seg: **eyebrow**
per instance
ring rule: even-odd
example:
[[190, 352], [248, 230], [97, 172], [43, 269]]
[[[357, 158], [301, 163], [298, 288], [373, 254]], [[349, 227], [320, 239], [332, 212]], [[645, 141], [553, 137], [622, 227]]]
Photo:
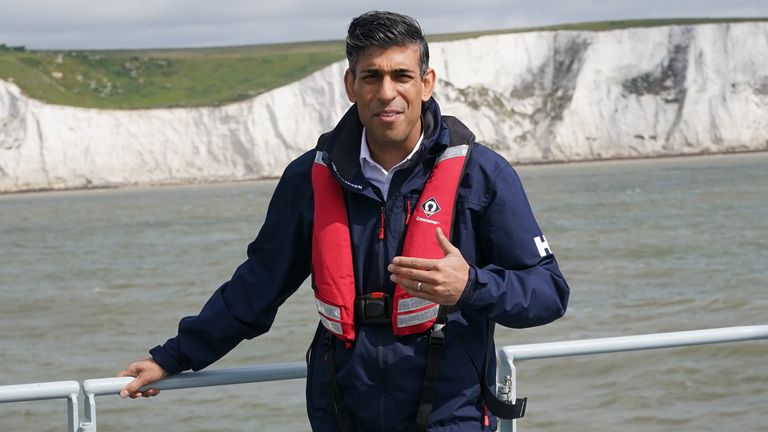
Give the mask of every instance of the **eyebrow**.
[[[395, 74], [414, 74], [417, 72], [408, 68], [397, 68], [389, 72]], [[365, 69], [360, 71], [361, 74], [365, 74], [380, 75], [383, 73], [381, 69], [375, 68]]]

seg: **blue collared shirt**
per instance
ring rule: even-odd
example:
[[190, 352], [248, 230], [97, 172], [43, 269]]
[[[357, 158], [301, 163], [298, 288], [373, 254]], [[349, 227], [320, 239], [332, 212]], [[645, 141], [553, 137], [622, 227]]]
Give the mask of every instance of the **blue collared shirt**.
[[363, 174], [372, 184], [379, 188], [382, 193], [385, 200], [387, 196], [390, 183], [395, 172], [400, 169], [410, 166], [421, 145], [423, 138], [423, 131], [413, 149], [404, 159], [387, 171], [378, 163], [372, 157], [368, 146], [365, 127], [362, 132], [360, 154], [360, 162]]

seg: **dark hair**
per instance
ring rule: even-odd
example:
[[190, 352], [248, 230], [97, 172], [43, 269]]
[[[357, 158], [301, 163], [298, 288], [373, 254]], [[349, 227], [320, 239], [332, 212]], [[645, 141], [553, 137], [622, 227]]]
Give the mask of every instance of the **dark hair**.
[[370, 47], [387, 48], [397, 46], [418, 45], [420, 52], [420, 73], [422, 77], [426, 74], [429, 63], [429, 54], [428, 45], [418, 22], [411, 17], [392, 12], [380, 11], [370, 11], [353, 19], [350, 24], [346, 40], [346, 54], [351, 72], [354, 76], [357, 63], [362, 52]]

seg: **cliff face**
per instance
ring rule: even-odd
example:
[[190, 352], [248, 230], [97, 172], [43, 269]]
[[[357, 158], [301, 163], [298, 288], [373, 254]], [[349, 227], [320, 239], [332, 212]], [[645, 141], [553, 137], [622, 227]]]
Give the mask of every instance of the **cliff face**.
[[[596, 33], [574, 32], [523, 34], [443, 44], [437, 47], [434, 66], [447, 72], [439, 94], [446, 112], [456, 113], [475, 129], [476, 134], [513, 161], [530, 162], [656, 156], [768, 149], [768, 56], [762, 55], [768, 47], [768, 24], [749, 23], [622, 30]], [[472, 61], [455, 62], [451, 59], [463, 53], [472, 53]]]
[[[432, 63], [440, 78], [435, 96], [446, 113], [459, 117], [473, 129], [480, 140], [514, 162], [541, 162], [763, 150], [768, 150], [768, 55], [768, 23], [744, 23], [665, 27], [597, 32], [550, 32], [501, 35], [431, 45]], [[221, 107], [124, 111], [86, 109], [49, 105], [24, 97], [15, 85], [0, 80], [0, 192], [153, 183], [167, 183], [279, 176], [288, 161], [314, 146], [318, 133], [329, 130], [349, 106], [341, 81], [346, 64], [341, 61], [299, 81], [247, 101]]]

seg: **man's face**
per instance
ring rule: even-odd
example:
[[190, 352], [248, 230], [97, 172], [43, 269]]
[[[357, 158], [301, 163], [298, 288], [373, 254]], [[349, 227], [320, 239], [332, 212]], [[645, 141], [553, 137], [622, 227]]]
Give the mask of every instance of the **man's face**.
[[357, 104], [360, 120], [365, 127], [369, 144], [380, 149], [405, 147], [412, 148], [417, 142], [421, 132], [421, 107], [431, 96], [434, 87], [435, 73], [431, 68], [422, 78], [419, 68], [419, 49], [416, 44], [386, 48], [369, 47], [364, 51], [357, 62], [355, 77], [348, 69], [345, 75], [345, 88], [350, 101]]

